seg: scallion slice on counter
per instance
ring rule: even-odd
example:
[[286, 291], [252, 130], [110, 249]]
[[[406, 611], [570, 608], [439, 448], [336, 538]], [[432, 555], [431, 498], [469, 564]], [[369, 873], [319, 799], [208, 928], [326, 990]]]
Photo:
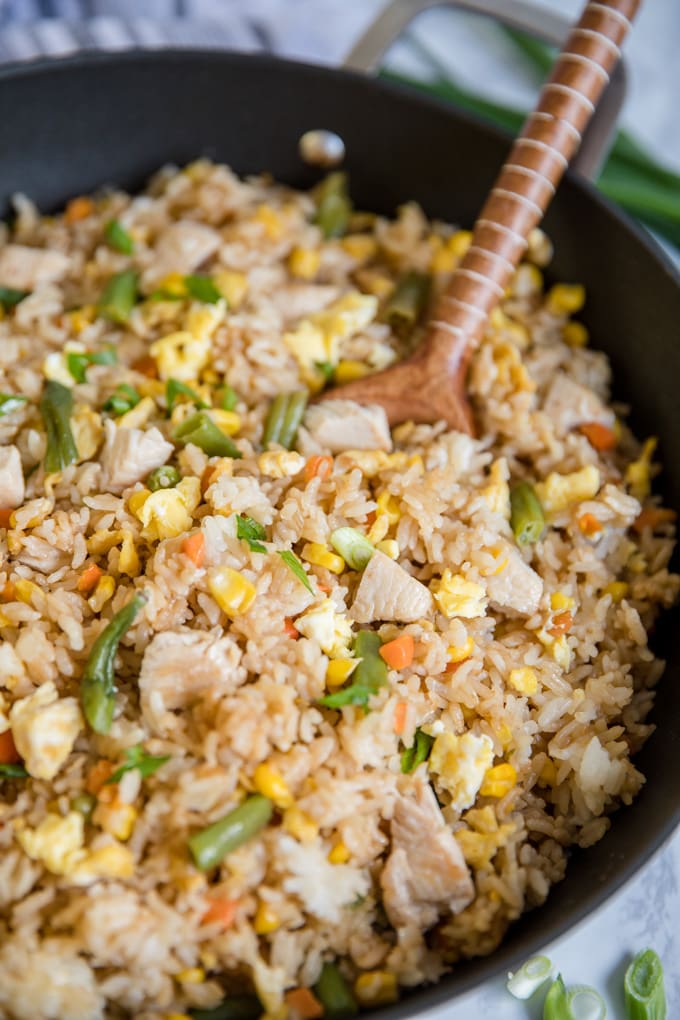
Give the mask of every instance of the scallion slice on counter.
[[119, 252], [126, 255], [131, 255], [134, 250], [134, 241], [131, 235], [122, 225], [118, 220], [112, 219], [106, 225], [104, 229], [104, 235], [110, 247]]
[[50, 474], [60, 471], [74, 462], [78, 456], [77, 446], [71, 429], [70, 420], [73, 407], [73, 399], [70, 389], [53, 380], [48, 380], [40, 400], [40, 411], [46, 431], [47, 443], [45, 458], [45, 471]]
[[637, 954], [627, 970], [624, 981], [624, 988], [627, 1016], [628, 1020], [667, 1020], [667, 1007], [664, 986], [662, 962], [656, 952], [650, 948]]
[[552, 977], [553, 969], [552, 961], [546, 956], [535, 956], [526, 961], [516, 972], [509, 974], [506, 986], [509, 992], [516, 998], [523, 1000], [530, 998], [546, 981]]
[[317, 212], [314, 220], [320, 228], [325, 238], [335, 238], [343, 236], [347, 229], [352, 210], [352, 205], [348, 193], [348, 181], [346, 173], [339, 171], [330, 174], [322, 181], [317, 190]]
[[265, 448], [271, 443], [276, 443], [289, 450], [294, 442], [305, 411], [308, 399], [308, 391], [295, 391], [290, 393], [276, 395], [271, 406], [264, 426], [263, 444]]
[[212, 420], [207, 412], [203, 410], [192, 415], [184, 421], [174, 430], [173, 438], [183, 446], [190, 444], [196, 445], [209, 456], [230, 457], [236, 459], [241, 458], [242, 454], [228, 436], [220, 430]]
[[542, 506], [532, 485], [524, 480], [513, 485], [510, 491], [511, 517], [511, 526], [517, 542], [521, 546], [538, 542], [546, 525]]
[[559, 975], [548, 991], [544, 1005], [543, 1020], [605, 1020], [606, 1014], [606, 1006], [602, 997], [596, 990], [588, 986], [579, 985], [566, 989], [563, 979]]
[[375, 548], [368, 538], [355, 528], [349, 527], [342, 527], [333, 531], [330, 537], [331, 546], [340, 554], [351, 569], [358, 570], [363, 570], [366, 566], [375, 552]]
[[128, 320], [137, 299], [138, 291], [138, 273], [134, 270], [125, 270], [111, 276], [101, 296], [97, 307], [99, 315], [116, 323], [123, 324]]
[[120, 641], [132, 625], [147, 600], [143, 594], [137, 593], [123, 608], [116, 613], [95, 641], [87, 661], [81, 682], [80, 693], [81, 703], [86, 720], [95, 732], [105, 734], [110, 731], [115, 707], [114, 663]]
[[247, 842], [268, 824], [273, 812], [273, 805], [270, 799], [258, 794], [247, 797], [236, 809], [206, 828], [194, 834], [188, 841], [189, 849], [197, 867], [205, 871], [217, 866], [225, 856]]
[[21, 407], [26, 403], [28, 398], [24, 396], [13, 394], [0, 394], [0, 418], [15, 411]]

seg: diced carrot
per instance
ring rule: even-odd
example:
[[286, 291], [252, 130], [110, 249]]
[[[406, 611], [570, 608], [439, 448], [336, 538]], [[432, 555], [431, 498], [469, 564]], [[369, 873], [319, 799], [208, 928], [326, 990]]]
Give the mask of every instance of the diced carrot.
[[158, 373], [157, 366], [154, 358], [149, 355], [144, 355], [131, 364], [131, 368], [141, 374], [149, 378], [158, 378]]
[[190, 558], [196, 567], [202, 567], [205, 559], [205, 538], [202, 531], [197, 531], [182, 540], [181, 547], [181, 551]]
[[201, 924], [214, 924], [219, 923], [222, 929], [226, 929], [233, 923], [239, 901], [227, 899], [208, 899], [208, 906], [201, 919]]
[[103, 572], [97, 564], [91, 563], [82, 573], [77, 584], [77, 588], [79, 592], [86, 594], [92, 591], [96, 586]]
[[14, 764], [21, 762], [21, 757], [17, 751], [13, 738], [11, 728], [0, 733], [0, 764]]
[[554, 615], [551, 628], [548, 629], [548, 633], [554, 637], [558, 637], [569, 632], [573, 624], [573, 618], [571, 613], [567, 611]]
[[0, 511], [0, 528], [6, 528], [6, 529], [10, 527], [10, 520], [11, 516], [14, 511], [10, 508], [2, 508]]
[[324, 593], [327, 594], [331, 591], [331, 587], [329, 585], [322, 582], [317, 579], [317, 588]]
[[412, 664], [414, 656], [414, 640], [412, 634], [403, 634], [397, 638], [382, 645], [379, 651], [380, 655], [391, 669], [399, 670], [407, 667]]
[[288, 618], [285, 618], [284, 623], [284, 631], [286, 635], [290, 638], [294, 640], [299, 638], [299, 632], [294, 625], [292, 619]]
[[8, 580], [3, 587], [0, 593], [0, 600], [4, 603], [14, 601], [16, 593], [14, 583], [10, 580]]
[[613, 430], [606, 426], [596, 422], [582, 424], [578, 429], [588, 440], [591, 445], [598, 451], [606, 451], [612, 449], [617, 443], [616, 435]]
[[114, 771], [114, 766], [112, 762], [102, 758], [90, 771], [87, 777], [85, 785], [86, 791], [93, 795], [99, 794], [107, 780], [111, 776]]
[[394, 722], [393, 727], [395, 734], [400, 735], [403, 733], [405, 727], [407, 711], [407, 702], [398, 702], [394, 711]]
[[599, 519], [592, 513], [585, 513], [578, 518], [578, 525], [583, 534], [588, 537], [592, 537], [600, 532], [603, 528], [603, 526]]
[[374, 524], [377, 517], [376, 511], [372, 511], [367, 514], [366, 519], [366, 523], [369, 527]]
[[649, 506], [644, 508], [637, 517], [633, 525], [634, 530], [641, 534], [645, 528], [651, 528], [652, 531], [661, 524], [674, 522], [676, 518], [676, 513], [673, 509], [653, 506]]
[[306, 463], [305, 470], [305, 479], [308, 483], [313, 478], [317, 477], [323, 480], [331, 476], [333, 468], [333, 458], [326, 455], [323, 456], [317, 455], [309, 458]]
[[299, 987], [286, 992], [285, 996], [285, 1000], [289, 1010], [293, 1011], [298, 1020], [316, 1020], [324, 1015], [324, 1008], [309, 988]]
[[73, 199], [67, 204], [64, 216], [64, 221], [68, 224], [72, 224], [88, 217], [94, 210], [94, 203], [89, 197], [83, 196], [78, 196]]

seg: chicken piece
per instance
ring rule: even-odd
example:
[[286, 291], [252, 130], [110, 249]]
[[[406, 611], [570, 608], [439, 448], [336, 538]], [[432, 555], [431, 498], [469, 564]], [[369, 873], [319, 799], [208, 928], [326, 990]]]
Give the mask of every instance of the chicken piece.
[[356, 622], [363, 623], [378, 621], [415, 622], [433, 611], [432, 595], [426, 586], [411, 576], [396, 562], [380, 551], [375, 551], [365, 569], [349, 614]]
[[462, 853], [454, 836], [447, 827], [430, 786], [422, 780], [418, 780], [414, 799], [401, 795], [396, 801], [391, 826], [392, 849], [380, 878], [385, 910], [392, 925], [396, 928], [413, 926], [421, 930], [432, 927], [442, 914], [456, 914], [466, 907], [474, 898], [474, 887]]
[[32, 777], [40, 779], [52, 779], [67, 759], [84, 724], [80, 709], [75, 698], [71, 697], [60, 698], [53, 682], [49, 680], [33, 694], [14, 703], [9, 715], [14, 743], [25, 764], [26, 769]]
[[487, 579], [487, 592], [492, 608], [503, 611], [512, 610], [521, 615], [529, 616], [537, 611], [543, 591], [543, 580], [523, 559], [519, 551], [505, 542], [500, 557], [501, 561], [507, 559], [507, 565], [498, 573]]
[[106, 437], [101, 456], [103, 490], [119, 495], [126, 488], [145, 478], [149, 472], [165, 464], [172, 453], [174, 448], [156, 427], [146, 430], [119, 427], [110, 419], [105, 422]]
[[383, 409], [377, 405], [363, 406], [349, 400], [332, 400], [309, 406], [304, 423], [314, 439], [325, 449], [333, 453], [339, 453], [351, 449], [392, 451], [392, 441], [386, 415]]
[[184, 275], [192, 273], [217, 251], [221, 244], [221, 237], [214, 229], [198, 222], [187, 220], [179, 220], [167, 227], [158, 237], [153, 265], [145, 275], [149, 280], [158, 281], [173, 271]]
[[21, 459], [19, 451], [15, 445], [0, 447], [0, 508], [6, 509], [8, 508], [15, 509], [23, 503], [25, 492], [25, 484]]
[[232, 691], [244, 681], [246, 672], [239, 664], [241, 653], [233, 640], [227, 636], [216, 638], [209, 634], [187, 630], [178, 630], [158, 633], [145, 650], [138, 683], [140, 691], [142, 711], [148, 720], [161, 731], [167, 728], [168, 713], [188, 706], [205, 698], [215, 698]]
[[594, 422], [611, 428], [615, 419], [613, 412], [605, 406], [596, 393], [576, 382], [567, 375], [557, 373], [549, 388], [544, 401], [543, 410], [551, 419], [559, 431], [567, 432], [579, 425]]
[[339, 287], [332, 285], [298, 284], [291, 284], [274, 290], [269, 299], [280, 313], [285, 323], [289, 323], [318, 312], [337, 299], [339, 292]]
[[42, 248], [35, 248], [19, 244], [9, 243], [0, 250], [0, 284], [5, 287], [26, 291], [32, 291], [42, 284], [59, 282], [67, 272], [70, 262], [69, 258], [60, 252]]

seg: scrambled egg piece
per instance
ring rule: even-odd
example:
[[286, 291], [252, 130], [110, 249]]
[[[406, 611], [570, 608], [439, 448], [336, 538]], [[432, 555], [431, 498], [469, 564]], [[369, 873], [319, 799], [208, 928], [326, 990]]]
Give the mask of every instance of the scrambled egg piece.
[[599, 490], [601, 482], [599, 469], [592, 465], [588, 465], [578, 471], [562, 475], [555, 472], [550, 473], [544, 481], [536, 484], [535, 489], [544, 510], [550, 514], [557, 513], [575, 503], [594, 498]]
[[434, 596], [439, 608], [447, 618], [459, 617], [469, 619], [485, 616], [487, 600], [484, 587], [474, 582], [468, 581], [460, 575], [454, 575], [447, 568], [433, 591]]
[[544, 629], [536, 631], [536, 635], [541, 643], [550, 653], [552, 657], [564, 671], [568, 671], [571, 665], [571, 649], [568, 643], [566, 635], [562, 634], [558, 638], [550, 634]]
[[150, 348], [150, 353], [156, 360], [159, 375], [162, 380], [173, 378], [189, 384], [194, 381], [210, 359], [211, 339], [218, 326], [224, 319], [226, 311], [226, 303], [222, 300], [212, 305], [202, 305], [192, 306], [187, 314], [183, 330], [171, 333], [154, 342]]
[[262, 453], [258, 458], [258, 468], [261, 474], [274, 479], [280, 479], [286, 477], [291, 477], [299, 473], [305, 465], [305, 460], [298, 452], [286, 450], [282, 451], [270, 451]]
[[317, 641], [324, 652], [331, 657], [339, 658], [348, 656], [348, 646], [352, 636], [351, 625], [344, 615], [337, 613], [333, 601], [326, 598], [323, 602], [309, 610], [295, 619], [295, 628], [307, 638]]
[[439, 784], [451, 794], [453, 809], [462, 810], [473, 804], [485, 775], [494, 758], [493, 741], [486, 735], [478, 736], [468, 731], [460, 737], [448, 731], [437, 736], [433, 745], [429, 761], [429, 770], [439, 775]]
[[160, 541], [178, 536], [192, 527], [192, 514], [199, 504], [201, 499], [200, 479], [190, 476], [181, 480], [175, 488], [160, 490], [149, 494], [140, 505], [135, 505], [133, 511], [143, 526], [142, 536], [149, 541]]
[[141, 429], [156, 412], [156, 405], [151, 396], [145, 396], [137, 405], [116, 419], [116, 426], [120, 428], [134, 429], [133, 428]]
[[379, 303], [375, 296], [352, 291], [331, 304], [326, 309], [302, 319], [294, 330], [284, 334], [284, 341], [299, 363], [303, 378], [312, 386], [319, 385], [317, 363], [329, 363], [335, 366], [339, 359], [341, 343], [368, 325], [375, 317]]
[[129, 850], [117, 844], [109, 845], [92, 851], [84, 849], [84, 818], [80, 812], [71, 811], [64, 817], [51, 813], [34, 829], [27, 828], [18, 830], [15, 837], [24, 851], [30, 858], [43, 864], [46, 869], [53, 874], [67, 877], [77, 884], [87, 884], [101, 877], [130, 878], [134, 871], [134, 860]]
[[48, 681], [33, 694], [14, 703], [10, 712], [10, 717], [13, 739], [30, 775], [39, 779], [52, 779], [70, 754], [74, 744], [84, 724], [78, 703], [74, 697], [59, 698], [54, 682]]
[[474, 868], [480, 868], [488, 865], [498, 851], [507, 841], [514, 830], [514, 825], [506, 823], [499, 826], [493, 807], [487, 805], [482, 808], [472, 809], [466, 813], [464, 820], [471, 828], [458, 830], [455, 835], [467, 863]]
[[85, 461], [93, 458], [103, 439], [103, 429], [101, 415], [85, 404], [77, 404], [71, 419], [71, 427], [78, 454], [78, 461]]
[[491, 465], [489, 476], [489, 484], [482, 490], [481, 494], [491, 511], [503, 516], [506, 520], [510, 520], [510, 492], [508, 482], [508, 470], [506, 458], [500, 458]]

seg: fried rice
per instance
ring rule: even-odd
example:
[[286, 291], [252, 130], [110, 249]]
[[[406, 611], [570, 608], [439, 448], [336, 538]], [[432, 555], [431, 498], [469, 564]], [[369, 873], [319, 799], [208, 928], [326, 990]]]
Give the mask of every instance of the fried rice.
[[[469, 244], [469, 233], [428, 219], [415, 203], [401, 207], [394, 220], [352, 211], [342, 237], [323, 237], [315, 193], [296, 192], [264, 177], [241, 180], [226, 167], [202, 161], [160, 171], [140, 196], [113, 191], [73, 200], [60, 216], [42, 216], [25, 196], [15, 196], [16, 219], [0, 240], [0, 689], [0, 1012], [10, 1020], [93, 1020], [100, 1017], [177, 1018], [235, 995], [252, 997], [254, 1015], [301, 1020], [330, 1012], [325, 969], [362, 1008], [394, 1001], [402, 989], [433, 981], [462, 959], [493, 951], [513, 919], [541, 904], [565, 873], [570, 847], [588, 847], [605, 835], [614, 809], [631, 802], [645, 780], [631, 760], [652, 729], [645, 721], [663, 665], [647, 644], [658, 610], [673, 603], [680, 580], [669, 572], [675, 517], [652, 493], [654, 438], [639, 444], [610, 400], [608, 358], [589, 347], [578, 283], [543, 285], [551, 243], [535, 230], [525, 258], [470, 365], [469, 383], [480, 438], [448, 430], [444, 424], [387, 426], [381, 410], [340, 402], [310, 405], [298, 428], [277, 429], [274, 417], [324, 387], [385, 367], [417, 345], [427, 309], [420, 306], [405, 327], [390, 304], [406, 273], [430, 281], [436, 297]], [[517, 517], [522, 492], [533, 529], [528, 540]], [[90, 695], [113, 716], [96, 723]]]

